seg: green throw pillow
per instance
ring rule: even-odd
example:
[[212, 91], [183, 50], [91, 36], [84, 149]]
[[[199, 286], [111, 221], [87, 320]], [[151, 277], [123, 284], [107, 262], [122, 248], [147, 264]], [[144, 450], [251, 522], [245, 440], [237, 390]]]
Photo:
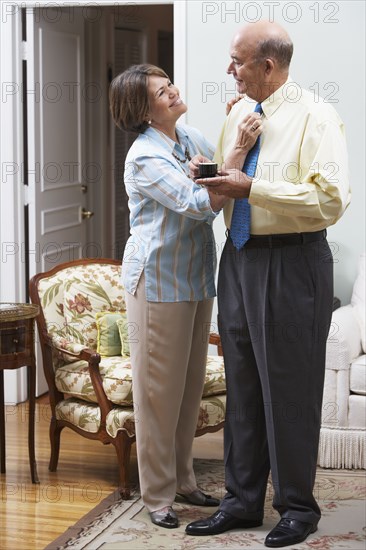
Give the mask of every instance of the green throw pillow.
[[121, 354], [121, 340], [119, 334], [119, 328], [116, 323], [126, 317], [126, 313], [112, 312], [99, 312], [95, 314], [97, 329], [97, 352], [104, 356], [116, 356]]
[[121, 356], [126, 357], [130, 356], [130, 348], [129, 343], [130, 339], [129, 330], [129, 325], [127, 320], [127, 316], [126, 315], [117, 321], [117, 323], [121, 344]]

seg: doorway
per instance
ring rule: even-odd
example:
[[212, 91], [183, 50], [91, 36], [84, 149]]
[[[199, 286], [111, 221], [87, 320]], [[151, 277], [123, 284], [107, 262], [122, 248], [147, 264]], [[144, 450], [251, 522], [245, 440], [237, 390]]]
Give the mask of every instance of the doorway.
[[129, 232], [127, 197], [123, 185], [123, 169], [126, 153], [136, 136], [124, 133], [114, 127], [109, 111], [108, 90], [111, 79], [132, 64], [146, 62], [162, 66], [169, 74], [173, 74], [173, 5], [117, 5], [112, 6], [47, 8], [23, 9], [25, 36], [31, 53], [25, 62], [24, 71], [25, 102], [24, 115], [27, 138], [25, 145], [27, 173], [26, 177], [31, 199], [26, 237], [27, 276], [50, 268], [59, 263], [81, 257], [110, 257], [121, 258]]

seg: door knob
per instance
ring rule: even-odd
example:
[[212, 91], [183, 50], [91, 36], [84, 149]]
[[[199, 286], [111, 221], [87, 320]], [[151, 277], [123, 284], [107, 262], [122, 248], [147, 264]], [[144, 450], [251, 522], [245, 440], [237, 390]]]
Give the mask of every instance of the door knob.
[[84, 208], [82, 208], [82, 214], [81, 212], [82, 219], [90, 219], [94, 214], [94, 212], [90, 211], [88, 211]]

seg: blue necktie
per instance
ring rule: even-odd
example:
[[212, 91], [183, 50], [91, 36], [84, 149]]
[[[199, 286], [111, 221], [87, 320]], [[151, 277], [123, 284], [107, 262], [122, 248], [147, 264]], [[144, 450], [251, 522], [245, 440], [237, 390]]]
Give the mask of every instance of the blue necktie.
[[[250, 205], [247, 198], [235, 199], [230, 231], [230, 236], [235, 247], [239, 250], [241, 249], [250, 237]], [[259, 136], [253, 147], [248, 153], [243, 166], [242, 171], [246, 173], [249, 177], [254, 177], [255, 172], [256, 170], [260, 146], [260, 136]], [[262, 114], [262, 109], [261, 104], [258, 103], [253, 111]]]

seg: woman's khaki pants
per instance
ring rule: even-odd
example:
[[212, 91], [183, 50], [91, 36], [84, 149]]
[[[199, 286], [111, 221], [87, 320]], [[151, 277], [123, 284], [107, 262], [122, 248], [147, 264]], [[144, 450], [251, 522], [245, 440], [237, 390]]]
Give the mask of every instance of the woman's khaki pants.
[[141, 495], [146, 508], [151, 512], [166, 506], [171, 506], [175, 498], [176, 492], [188, 494], [197, 488], [193, 467], [192, 446], [196, 428], [205, 375], [208, 341], [208, 330], [210, 325], [213, 299], [195, 302], [146, 302], [144, 277], [141, 277], [136, 293], [132, 295], [126, 292], [127, 315], [129, 326], [137, 452]]

